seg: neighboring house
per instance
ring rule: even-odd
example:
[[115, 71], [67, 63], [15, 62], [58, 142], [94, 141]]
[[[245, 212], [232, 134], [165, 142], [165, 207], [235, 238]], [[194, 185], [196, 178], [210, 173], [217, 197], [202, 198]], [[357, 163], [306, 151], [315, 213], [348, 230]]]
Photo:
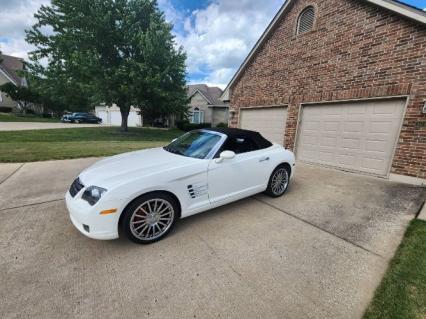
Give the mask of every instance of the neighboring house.
[[[7, 55], [1, 55], [0, 58], [2, 61], [0, 64], [0, 86], [6, 83], [10, 82], [17, 86], [26, 86], [27, 84], [25, 78], [21, 77], [18, 73], [24, 70], [24, 63], [23, 59]], [[0, 107], [4, 107], [10, 109], [10, 111], [15, 110], [19, 110], [20, 107], [18, 103], [10, 98], [9, 96], [4, 93], [0, 91]]]
[[230, 126], [258, 130], [269, 138], [295, 151], [298, 160], [402, 181], [421, 183], [426, 180], [426, 13], [393, 0], [287, 0], [235, 75], [221, 97], [225, 100], [230, 100], [231, 113]]
[[[96, 116], [102, 119], [102, 123], [106, 125], [115, 126], [121, 126], [121, 115], [119, 107], [115, 105], [111, 106], [105, 106], [103, 105], [95, 107], [95, 112]], [[142, 127], [142, 117], [140, 114], [140, 109], [132, 107], [131, 108], [128, 119], [128, 127]]]
[[[189, 114], [189, 121], [196, 124], [209, 123], [213, 126], [216, 126], [221, 123], [228, 123], [229, 117], [229, 107], [227, 103], [223, 102], [220, 98], [223, 92], [220, 88], [214, 87], [209, 87], [204, 84], [198, 84], [196, 85], [189, 85], [187, 89], [190, 100], [188, 112]], [[104, 124], [108, 125], [117, 126], [121, 124], [121, 114], [119, 108], [115, 105], [111, 107], [103, 106], [98, 106], [95, 108], [95, 112], [98, 117], [102, 118]], [[163, 127], [174, 127], [176, 122], [175, 116], [166, 116], [163, 118], [159, 118], [155, 119], [153, 124], [148, 120], [148, 125], [152, 125]], [[129, 126], [142, 126], [142, 122], [146, 122], [140, 114], [140, 109], [132, 107], [129, 117]]]
[[220, 98], [223, 92], [219, 87], [210, 87], [204, 84], [188, 85], [188, 95], [190, 99], [189, 110], [189, 118], [190, 122], [195, 124], [210, 123], [214, 126], [216, 126], [221, 123], [228, 123], [229, 111], [229, 105], [223, 102]]

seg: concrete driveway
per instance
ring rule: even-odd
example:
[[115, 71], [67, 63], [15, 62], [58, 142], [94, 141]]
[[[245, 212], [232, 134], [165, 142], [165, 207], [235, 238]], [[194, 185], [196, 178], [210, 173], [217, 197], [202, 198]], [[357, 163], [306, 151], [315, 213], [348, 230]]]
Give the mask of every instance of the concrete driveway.
[[0, 131], [16, 131], [29, 130], [52, 129], [67, 128], [90, 127], [100, 127], [104, 125], [92, 124], [84, 124], [62, 123], [54, 123], [32, 122], [0, 122]]
[[360, 318], [383, 274], [403, 234], [407, 224], [414, 216], [425, 197], [424, 189], [316, 167], [300, 165], [289, 192], [283, 198], [273, 199], [260, 195], [180, 221], [174, 231], [165, 240], [149, 246], [138, 246], [123, 239], [105, 242], [91, 240], [79, 234], [70, 223], [62, 198], [73, 178], [85, 167], [93, 163], [95, 158], [64, 161], [0, 165], [0, 318], [292, 318]]

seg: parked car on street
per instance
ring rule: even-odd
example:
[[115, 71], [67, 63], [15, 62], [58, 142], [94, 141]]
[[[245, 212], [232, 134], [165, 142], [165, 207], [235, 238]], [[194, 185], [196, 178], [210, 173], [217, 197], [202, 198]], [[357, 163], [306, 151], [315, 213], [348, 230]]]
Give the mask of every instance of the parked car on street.
[[75, 179], [66, 195], [66, 202], [72, 222], [78, 230], [87, 236], [96, 239], [114, 239], [123, 234], [136, 243], [147, 244], [159, 240], [168, 234], [177, 220], [192, 215], [262, 192], [274, 197], [282, 196], [287, 190], [295, 168], [295, 158], [293, 153], [287, 150], [281, 145], [271, 143], [256, 132], [238, 129], [219, 128], [190, 131], [164, 147], [138, 151], [115, 156], [99, 161], [84, 171]]
[[102, 123], [102, 119], [92, 114], [88, 113], [85, 113], [80, 112], [76, 113], [68, 114], [62, 116], [61, 121], [65, 123], [89, 123], [100, 124]]

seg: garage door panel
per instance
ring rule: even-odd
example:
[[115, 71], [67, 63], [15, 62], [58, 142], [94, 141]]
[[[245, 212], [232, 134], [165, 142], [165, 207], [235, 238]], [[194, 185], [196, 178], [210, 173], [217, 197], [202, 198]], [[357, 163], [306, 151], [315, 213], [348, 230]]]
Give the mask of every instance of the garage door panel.
[[346, 112], [344, 113], [349, 114], [353, 117], [358, 115], [362, 118], [365, 113], [366, 115], [367, 111], [367, 106], [363, 105], [358, 106], [360, 107], [355, 108], [347, 107], [343, 107], [343, 108]]
[[336, 147], [337, 143], [337, 138], [335, 137], [322, 137], [324, 138], [320, 138], [320, 146], [327, 147], [332, 147], [332, 148]]
[[329, 132], [336, 132], [338, 131], [340, 126], [338, 121], [335, 122], [325, 122], [323, 123], [324, 127], [324, 131]]
[[400, 107], [399, 103], [389, 103], [385, 104], [378, 104], [374, 105], [373, 110], [373, 114], [384, 116], [382, 115], [393, 116], [398, 115], [400, 112]]
[[386, 161], [385, 161], [382, 159], [369, 158], [365, 158], [362, 160], [361, 167], [364, 170], [362, 171], [368, 172], [374, 174], [384, 166], [382, 165], [386, 165]]
[[384, 153], [388, 147], [388, 143], [385, 142], [387, 141], [371, 140], [367, 140], [366, 143], [366, 150], [369, 151], [376, 152], [380, 152]]
[[365, 172], [383, 176], [387, 175], [393, 155], [395, 144], [399, 136], [399, 132], [405, 106], [405, 100], [394, 100], [363, 101], [348, 103], [304, 106], [301, 115], [301, 122], [298, 129], [297, 156], [299, 160], [333, 166], [346, 169]]
[[361, 143], [359, 139], [353, 138], [343, 138], [341, 144], [343, 148], [353, 150], [359, 150], [361, 146], [360, 143]]
[[287, 108], [283, 107], [277, 108], [265, 108], [245, 109], [241, 109], [240, 128], [247, 129], [259, 132], [266, 138], [271, 141], [276, 143], [283, 144], [284, 142], [285, 127], [287, 116]]
[[369, 125], [368, 133], [381, 133], [388, 134], [389, 131], [393, 129], [392, 128], [394, 125], [394, 121], [372, 121], [374, 122], [370, 122]]
[[308, 149], [309, 145], [312, 145], [314, 147], [315, 147], [320, 144], [319, 141], [319, 137], [314, 135], [308, 135], [303, 137], [303, 142], [307, 147]]
[[342, 165], [348, 167], [356, 165], [356, 161], [357, 157], [356, 154], [342, 154], [337, 156], [337, 163]]
[[327, 162], [334, 161], [334, 156], [335, 158], [333, 151], [320, 151], [319, 154], [319, 160], [323, 162]]
[[364, 122], [356, 121], [346, 121], [345, 125], [343, 127], [343, 132], [362, 132], [364, 127]]

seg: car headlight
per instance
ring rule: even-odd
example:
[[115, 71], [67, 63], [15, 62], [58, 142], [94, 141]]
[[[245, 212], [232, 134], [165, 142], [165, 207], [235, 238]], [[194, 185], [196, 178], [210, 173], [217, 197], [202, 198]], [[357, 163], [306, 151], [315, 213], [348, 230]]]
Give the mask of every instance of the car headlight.
[[102, 196], [107, 190], [103, 188], [95, 186], [89, 186], [84, 192], [82, 196], [82, 199], [86, 200], [91, 206], [95, 205], [101, 198]]

